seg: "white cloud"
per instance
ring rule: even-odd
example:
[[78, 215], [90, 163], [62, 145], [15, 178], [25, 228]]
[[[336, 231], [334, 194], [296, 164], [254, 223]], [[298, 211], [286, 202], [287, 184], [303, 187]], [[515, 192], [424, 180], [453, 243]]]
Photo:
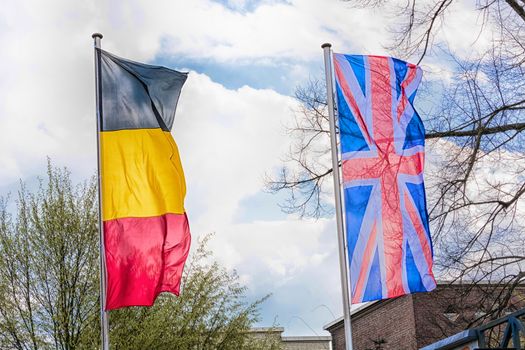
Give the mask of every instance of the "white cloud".
[[246, 86], [236, 90], [229, 90], [202, 74], [191, 73], [182, 94], [174, 128], [174, 134], [180, 149], [189, 187], [196, 196], [189, 199], [188, 205], [195, 206], [198, 211], [206, 214], [207, 227], [203, 227], [203, 231], [212, 231], [217, 224], [232, 221], [238, 205], [244, 197], [257, 193], [261, 189], [263, 173], [276, 164], [278, 158], [286, 148], [286, 136], [282, 129], [282, 122], [289, 117], [290, 111], [295, 105], [294, 100], [270, 90], [257, 90]]
[[476, 9], [476, 4], [471, 1], [460, 1], [453, 4], [446, 15], [446, 25], [441, 28], [441, 32], [438, 40], [447, 44], [451, 51], [459, 56], [468, 58], [474, 54], [488, 50], [490, 48], [493, 34], [496, 30], [492, 25], [485, 17], [482, 12]]
[[[354, 50], [384, 53], [380, 39], [384, 38], [386, 33], [384, 24], [388, 21], [382, 13], [363, 9], [352, 9], [346, 4], [338, 0], [315, 1], [311, 0], [296, 0], [289, 3], [279, 2], [263, 2], [251, 12], [241, 12], [233, 10], [219, 3], [207, 0], [181, 1], [164, 0], [155, 2], [154, 6], [149, 2], [100, 2], [92, 12], [101, 19], [95, 23], [105, 35], [104, 44], [109, 50], [116, 50], [123, 55], [136, 57], [140, 59], [150, 59], [161, 49], [170, 55], [182, 55], [200, 59], [207, 58], [223, 62], [239, 60], [291, 58], [297, 60], [309, 60], [321, 57], [320, 45], [327, 41], [332, 42], [339, 51]], [[234, 8], [245, 5], [245, 1], [235, 1], [230, 4]], [[164, 40], [161, 48], [159, 38]]]
[[[336, 252], [336, 238], [332, 220], [301, 220], [291, 217], [285, 220], [257, 220], [246, 223], [237, 223], [234, 219], [242, 200], [260, 191], [262, 184], [262, 175], [277, 164], [287, 144], [287, 135], [283, 133], [282, 125], [290, 116], [291, 110], [296, 106], [293, 99], [278, 94], [271, 90], [257, 90], [246, 86], [236, 90], [228, 90], [221, 85], [213, 82], [207, 76], [192, 72], [183, 91], [176, 120], [174, 134], [179, 146], [188, 184], [187, 208], [194, 237], [211, 231], [216, 233], [211, 246], [217, 258], [228, 268], [236, 269], [255, 297], [261, 297], [268, 293], [274, 293], [270, 304], [280, 306], [263, 312], [266, 325], [271, 324], [276, 314], [283, 321], [291, 319], [289, 308], [301, 308], [312, 309], [325, 297], [325, 302], [336, 312], [340, 311], [339, 280]], [[304, 318], [319, 328], [330, 318], [316, 319], [314, 314], [305, 313]], [[302, 323], [291, 323], [291, 332], [309, 332]], [[294, 305], [285, 305], [283, 300], [293, 304], [289, 295], [305, 295], [296, 299]], [[311, 282], [313, 274], [320, 286]], [[310, 296], [304, 294], [307, 289], [311, 291]], [[334, 273], [325, 274], [326, 269]]]
[[317, 310], [322, 304], [338, 316], [341, 312], [341, 300], [337, 246], [334, 220], [301, 220], [291, 217], [285, 220], [257, 221], [246, 224], [234, 224], [218, 230], [211, 246], [226, 266], [235, 268], [250, 288], [250, 293], [259, 298], [270, 292], [272, 296], [263, 312], [263, 324], [270, 325], [275, 316], [289, 334], [312, 334], [302, 320], [319, 333], [322, 333], [322, 326], [332, 320], [332, 316], [323, 309]]

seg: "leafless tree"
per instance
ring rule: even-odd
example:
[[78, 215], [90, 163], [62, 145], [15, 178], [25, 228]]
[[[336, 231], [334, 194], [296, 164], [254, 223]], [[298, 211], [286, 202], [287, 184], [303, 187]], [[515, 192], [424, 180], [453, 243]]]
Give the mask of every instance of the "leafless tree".
[[[375, 6], [396, 14], [401, 30], [393, 33], [391, 44], [393, 53], [403, 58], [416, 57], [424, 67], [425, 59], [433, 55], [445, 58], [450, 62], [450, 79], [423, 81], [416, 104], [425, 122], [428, 158], [426, 176], [427, 196], [438, 276], [451, 281], [494, 282], [505, 286], [499, 301], [486, 316], [493, 318], [501, 315], [505, 309], [501, 301], [510, 299], [515, 288], [524, 279], [525, 245], [524, 227], [525, 154], [525, 0], [480, 0], [475, 3], [484, 24], [480, 31], [489, 30], [493, 39], [490, 49], [463, 60], [434, 42], [457, 0], [408, 0], [404, 2], [377, 0], [349, 0], [355, 6]], [[332, 209], [330, 196], [332, 169], [330, 165], [328, 119], [324, 81], [314, 80], [296, 90], [296, 97], [300, 104], [295, 120], [288, 130], [294, 141], [280, 174], [267, 180], [269, 191], [290, 191], [288, 201], [282, 204], [284, 210], [305, 216], [318, 217], [328, 214]]]

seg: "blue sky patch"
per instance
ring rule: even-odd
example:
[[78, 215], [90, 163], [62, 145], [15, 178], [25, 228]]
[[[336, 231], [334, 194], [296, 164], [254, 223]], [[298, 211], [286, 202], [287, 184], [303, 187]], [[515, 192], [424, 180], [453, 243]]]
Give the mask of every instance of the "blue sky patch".
[[270, 221], [273, 220], [286, 219], [287, 214], [284, 213], [280, 208], [278, 204], [284, 202], [288, 195], [283, 191], [274, 195], [263, 191], [260, 191], [255, 194], [244, 198], [239, 202], [239, 206], [234, 218], [234, 223], [247, 223], [259, 220], [266, 220]]
[[153, 60], [156, 64], [179, 69], [189, 69], [209, 76], [212, 80], [221, 84], [227, 88], [235, 90], [246, 85], [256, 89], [271, 89], [283, 95], [293, 95], [297, 87], [306, 83], [310, 77], [315, 78], [322, 78], [322, 62], [320, 57], [319, 61], [302, 61], [284, 60], [276, 61], [272, 64], [263, 63], [259, 64], [252, 62], [241, 63], [237, 62], [220, 62], [210, 59], [197, 59], [185, 57], [172, 57], [164, 55], [159, 55]]
[[236, 12], [245, 13], [253, 12], [260, 6], [266, 4], [272, 4], [279, 3], [290, 4], [290, 1], [284, 0], [236, 0], [238, 1], [232, 0], [212, 0], [212, 1], [220, 4], [232, 11]]

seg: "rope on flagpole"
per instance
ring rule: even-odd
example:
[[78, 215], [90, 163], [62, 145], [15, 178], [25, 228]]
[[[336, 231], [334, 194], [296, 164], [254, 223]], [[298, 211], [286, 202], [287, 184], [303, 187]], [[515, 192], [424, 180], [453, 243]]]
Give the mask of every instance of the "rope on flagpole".
[[341, 193], [341, 187], [338, 152], [336, 135], [335, 122], [332, 65], [331, 43], [326, 43], [321, 46], [324, 52], [325, 71], [327, 91], [327, 100], [329, 116], [332, 161], [333, 171], [336, 217], [338, 241], [340, 270], [342, 290], [343, 302], [344, 327], [345, 335], [346, 350], [353, 350], [352, 339], [350, 309], [350, 301], [349, 276], [347, 263], [343, 225], [343, 217]]

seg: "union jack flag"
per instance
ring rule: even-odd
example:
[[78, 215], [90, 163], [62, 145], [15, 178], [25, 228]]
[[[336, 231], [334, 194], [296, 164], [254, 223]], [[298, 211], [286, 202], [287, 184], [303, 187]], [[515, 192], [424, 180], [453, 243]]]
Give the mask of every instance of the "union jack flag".
[[423, 72], [418, 66], [391, 57], [334, 54], [334, 64], [342, 159], [342, 167], [346, 221], [346, 232], [352, 296], [352, 304], [381, 299], [391, 298], [406, 294], [433, 290], [436, 284], [432, 271], [433, 250], [430, 236], [423, 178], [424, 156], [424, 126], [412, 103]]

